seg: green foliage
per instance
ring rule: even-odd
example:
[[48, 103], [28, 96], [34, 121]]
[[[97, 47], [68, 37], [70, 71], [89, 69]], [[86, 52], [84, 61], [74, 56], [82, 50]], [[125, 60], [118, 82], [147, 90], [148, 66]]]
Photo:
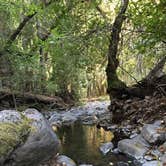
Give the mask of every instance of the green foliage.
[[[18, 26], [25, 16], [38, 12], [25, 26], [17, 38], [8, 49], [8, 56], [10, 68], [12, 74], [7, 78], [10, 83], [10, 88], [24, 92], [25, 91], [50, 95], [62, 94], [62, 96], [68, 94], [75, 99], [82, 97], [87, 97], [89, 93], [94, 96], [105, 92], [106, 86], [105, 66], [106, 66], [108, 48], [111, 29], [111, 25], [119, 8], [120, 3], [117, 1], [93, 0], [89, 1], [71, 0], [65, 0], [54, 1], [49, 5], [37, 0], [34, 1], [30, 0], [26, 1], [18, 0], [0, 0], [0, 19], [1, 23], [0, 28], [0, 43], [3, 49], [9, 37]], [[130, 1], [130, 6], [126, 16], [126, 20], [121, 35], [121, 42], [119, 48], [120, 67], [117, 74], [128, 84], [133, 84], [133, 79], [126, 73], [128, 72], [139, 80], [144, 77], [157, 60], [164, 54], [166, 37], [165, 25], [166, 21], [165, 12], [165, 0], [144, 0]], [[9, 85], [1, 77], [3, 86]], [[100, 12], [97, 7], [100, 7]], [[122, 70], [123, 67], [126, 71]], [[51, 2], [49, 0], [45, 2]]]
[[[131, 5], [130, 9], [131, 17], [132, 22], [137, 29], [141, 31], [140, 32], [142, 31], [141, 36], [143, 41], [144, 47], [148, 47], [149, 46], [153, 47], [157, 43], [164, 41], [166, 41], [166, 30], [165, 32], [166, 24], [166, 16], [165, 18], [166, 11], [165, 13], [166, 10], [165, 5], [166, 7], [166, 2], [163, 0], [155, 1], [147, 0], [145, 1], [140, 1], [132, 2]], [[140, 49], [142, 52], [142, 48], [140, 45], [139, 47], [141, 47]]]

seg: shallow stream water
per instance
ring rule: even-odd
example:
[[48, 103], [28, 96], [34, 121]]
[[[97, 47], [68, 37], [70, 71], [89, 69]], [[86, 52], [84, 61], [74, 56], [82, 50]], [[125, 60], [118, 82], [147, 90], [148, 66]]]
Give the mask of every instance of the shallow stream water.
[[[126, 166], [127, 164], [130, 166], [136, 166], [131, 159], [121, 154], [114, 154], [110, 152], [106, 155], [104, 155], [99, 151], [99, 147], [100, 147], [102, 143], [105, 143], [113, 140], [114, 136], [113, 135], [110, 131], [106, 131], [102, 128], [99, 129], [95, 126], [86, 126], [79, 123], [77, 125], [77, 123], [71, 126], [63, 127], [57, 129], [57, 133], [62, 143], [62, 153], [73, 159], [77, 164], [91, 164], [94, 166], [112, 166], [110, 165], [119, 166]], [[121, 164], [119, 163], [117, 162], [121, 162]], [[115, 139], [114, 142], [116, 141]]]

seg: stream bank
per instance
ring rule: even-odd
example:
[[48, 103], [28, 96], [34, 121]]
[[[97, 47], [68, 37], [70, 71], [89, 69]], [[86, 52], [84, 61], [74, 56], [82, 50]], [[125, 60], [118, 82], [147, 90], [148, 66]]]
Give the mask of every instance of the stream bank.
[[[165, 163], [165, 150], [160, 153], [160, 148], [166, 144], [161, 145], [166, 141], [165, 123], [163, 115], [163, 103], [160, 102], [164, 99], [159, 99], [155, 101], [158, 105], [160, 103], [159, 107], [154, 107], [156, 111], [160, 107], [160, 114], [157, 116], [153, 115], [149, 116], [145, 122], [149, 122], [152, 124], [139, 123], [134, 123], [127, 118], [123, 119], [124, 120], [118, 119], [122, 123], [117, 124], [113, 124], [112, 121], [113, 118], [112, 113], [108, 109], [109, 102], [101, 102], [97, 101], [88, 103], [84, 106], [76, 107], [78, 108], [73, 108], [67, 111], [61, 112], [52, 112], [45, 115], [48, 120], [55, 130], [58, 128], [64, 128], [65, 126], [69, 128], [70, 125], [74, 125], [79, 122], [83, 125], [96, 125], [99, 130], [102, 128], [117, 135], [119, 139], [115, 139], [114, 143], [115, 147], [113, 150], [118, 155], [122, 153], [137, 159], [133, 161], [137, 161], [136, 166], [141, 165], [150, 166], [154, 165], [155, 166], [161, 165], [161, 162]], [[143, 102], [147, 103], [144, 106], [141, 101], [137, 103], [143, 106], [143, 107], [148, 106], [154, 102], [147, 102], [150, 98], [146, 97]], [[131, 111], [133, 105], [132, 101], [126, 101], [132, 104], [126, 104], [126, 106], [131, 108], [128, 112], [132, 112]], [[154, 136], [156, 140], [153, 144], [150, 140]], [[133, 118], [137, 118], [137, 113], [133, 114]], [[135, 108], [136, 112], [140, 112], [141, 109]], [[141, 115], [147, 115], [147, 111], [145, 113]], [[151, 107], [147, 107], [147, 109], [151, 109]], [[158, 122], [157, 119], [161, 119]], [[158, 130], [161, 130], [159, 134]], [[124, 115], [123, 113], [119, 115]], [[142, 117], [138, 116], [140, 120], [140, 118]], [[162, 140], [159, 139], [162, 137]]]

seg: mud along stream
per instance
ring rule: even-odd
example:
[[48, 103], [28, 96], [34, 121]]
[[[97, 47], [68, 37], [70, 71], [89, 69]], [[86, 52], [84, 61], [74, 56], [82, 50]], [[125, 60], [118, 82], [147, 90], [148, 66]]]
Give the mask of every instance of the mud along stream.
[[[104, 130], [103, 127], [98, 127], [98, 125], [103, 126], [107, 126], [111, 125], [111, 114], [107, 110], [109, 102], [101, 102], [95, 101], [97, 102], [92, 102], [88, 103], [84, 106], [77, 107], [67, 111], [61, 112], [62, 111], [56, 112], [52, 112], [45, 114], [46, 117], [49, 121], [53, 127], [53, 128], [59, 137], [61, 141], [62, 145], [61, 153], [73, 159], [77, 164], [77, 165], [82, 164], [90, 164], [94, 166], [107, 166], [111, 165], [120, 166], [136, 166], [135, 161], [129, 158], [124, 155], [116, 152], [116, 145], [121, 135], [116, 136], [109, 130]], [[109, 142], [113, 142], [114, 146], [107, 154], [103, 154], [100, 149], [103, 144]], [[108, 150], [106, 145], [105, 150], [106, 151]]]

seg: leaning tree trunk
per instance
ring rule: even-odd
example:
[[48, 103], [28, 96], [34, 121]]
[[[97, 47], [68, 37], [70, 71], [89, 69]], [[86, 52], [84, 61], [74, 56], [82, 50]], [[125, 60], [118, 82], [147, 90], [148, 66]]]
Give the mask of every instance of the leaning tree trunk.
[[111, 37], [109, 46], [108, 59], [108, 64], [106, 70], [107, 77], [108, 87], [107, 91], [111, 98], [118, 98], [126, 87], [125, 83], [120, 80], [117, 75], [117, 70], [119, 63], [119, 62], [117, 58], [118, 46], [120, 38], [120, 36], [122, 25], [125, 19], [125, 13], [127, 9], [129, 1], [130, 0], [122, 0], [121, 8], [120, 9], [119, 13], [115, 19], [115, 20], [112, 27]]
[[158, 92], [165, 96], [166, 96], [166, 75], [163, 71], [164, 66], [166, 62], [166, 56], [164, 56], [154, 67], [145, 78], [144, 78], [138, 83], [130, 87], [127, 87], [125, 90], [126, 96], [132, 98], [130, 97], [135, 97], [144, 98], [146, 96], [150, 96], [154, 94], [156, 92]]

